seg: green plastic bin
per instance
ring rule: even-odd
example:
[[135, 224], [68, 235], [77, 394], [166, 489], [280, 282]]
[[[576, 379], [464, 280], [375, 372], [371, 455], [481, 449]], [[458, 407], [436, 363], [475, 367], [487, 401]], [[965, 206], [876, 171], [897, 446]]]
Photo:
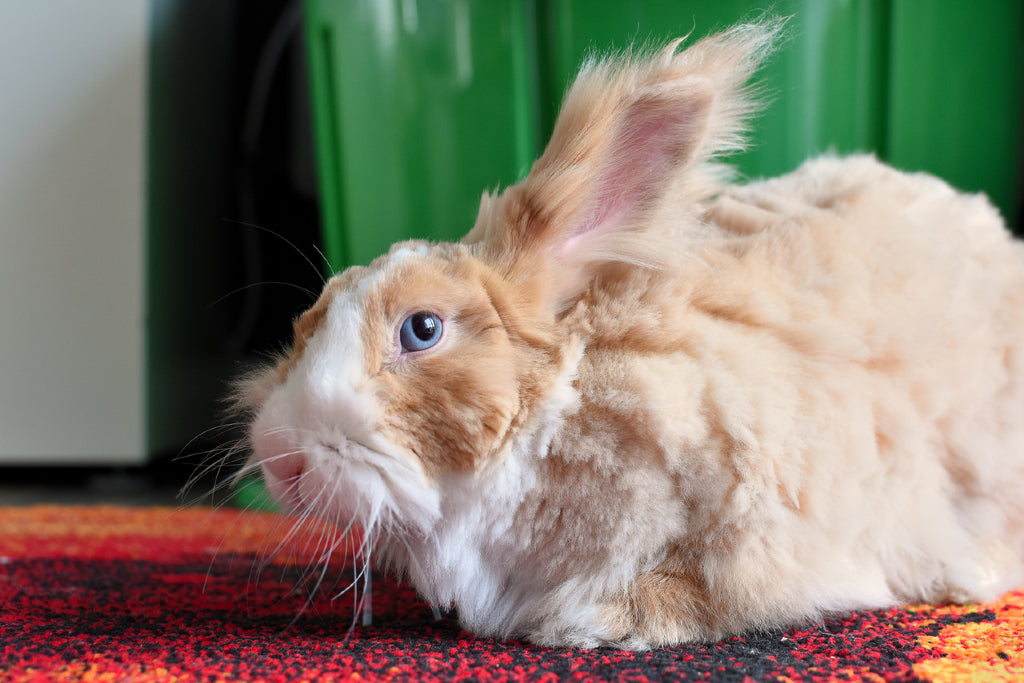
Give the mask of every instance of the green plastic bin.
[[760, 75], [773, 102], [755, 123], [751, 149], [734, 160], [747, 177], [770, 176], [788, 172], [809, 156], [827, 152], [871, 151], [901, 169], [930, 171], [966, 191], [985, 191], [1013, 225], [1020, 225], [1022, 98], [1024, 94], [1024, 4], [1018, 0], [780, 0], [772, 3], [753, 3], [748, 0], [594, 2], [590, 0], [556, 0], [546, 3], [540, 26], [551, 90], [563, 89], [586, 51], [619, 48], [636, 38], [665, 39], [690, 32], [698, 37], [771, 9], [776, 15], [790, 16], [786, 41]]
[[313, 95], [316, 146], [326, 255], [333, 268], [371, 261], [393, 242], [408, 238], [457, 239], [472, 226], [482, 190], [512, 183], [525, 174], [538, 149], [537, 74], [533, 4], [512, 0], [418, 2], [414, 0], [307, 0], [305, 24]]
[[752, 147], [733, 161], [748, 178], [792, 171], [805, 157], [824, 152], [872, 151], [902, 169], [933, 171], [964, 190], [984, 190], [1013, 222], [1017, 221], [1020, 179], [1024, 4], [1017, 0], [988, 0], [966, 3], [955, 0], [780, 0], [769, 4], [735, 0], [306, 0], [305, 22], [313, 92], [316, 144], [327, 258], [335, 269], [370, 261], [394, 242], [409, 237], [456, 239], [471, 227], [481, 191], [516, 182], [542, 150], [566, 85], [585, 54], [692, 33], [696, 37], [757, 15], [769, 6], [777, 15], [791, 15], [786, 41], [761, 74], [772, 103], [755, 124]]

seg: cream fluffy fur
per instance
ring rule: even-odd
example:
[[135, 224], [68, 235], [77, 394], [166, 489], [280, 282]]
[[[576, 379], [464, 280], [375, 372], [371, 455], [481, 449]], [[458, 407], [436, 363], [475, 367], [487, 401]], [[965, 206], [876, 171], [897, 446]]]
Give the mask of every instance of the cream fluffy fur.
[[[961, 195], [933, 177], [900, 173], [866, 156], [812, 160], [790, 175], [743, 186], [723, 186], [711, 157], [738, 146], [743, 119], [753, 108], [743, 85], [771, 46], [777, 23], [738, 27], [688, 48], [589, 63], [567, 95], [552, 141], [525, 181], [483, 201], [475, 229], [459, 245], [405, 243], [369, 266], [339, 274], [296, 327], [296, 343], [287, 358], [254, 381], [246, 399], [254, 414], [251, 440], [272, 492], [299, 512], [370, 526], [380, 554], [436, 605], [456, 608], [466, 627], [480, 634], [527, 638], [546, 645], [652, 647], [814, 619], [831, 612], [911, 601], [986, 601], [1024, 581], [1024, 252], [984, 197]], [[437, 345], [421, 351], [402, 350], [398, 329], [417, 310], [435, 313], [445, 329]]]

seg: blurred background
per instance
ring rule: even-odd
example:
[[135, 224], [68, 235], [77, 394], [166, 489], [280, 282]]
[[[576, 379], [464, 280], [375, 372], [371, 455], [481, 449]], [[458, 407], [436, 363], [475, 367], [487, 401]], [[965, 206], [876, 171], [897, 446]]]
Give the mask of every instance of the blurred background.
[[[1024, 2], [1009, 0], [493, 0], [0, 0], [0, 454], [0, 503], [52, 500], [165, 501], [216, 450], [241, 436], [222, 416], [230, 381], [288, 344], [292, 319], [313, 301], [327, 274], [353, 263], [366, 263], [394, 241], [408, 237], [457, 238], [470, 229], [482, 189], [509, 185], [524, 175], [549, 134], [565, 86], [585, 54], [692, 33], [697, 37], [770, 9], [791, 17], [787, 41], [760, 74], [773, 103], [755, 125], [752, 148], [733, 160], [745, 178], [785, 173], [816, 152], [872, 151], [902, 169], [935, 172], [963, 190], [987, 192], [1015, 230], [1021, 230], [1024, 67]], [[207, 477], [192, 489], [196, 496], [212, 487]]]

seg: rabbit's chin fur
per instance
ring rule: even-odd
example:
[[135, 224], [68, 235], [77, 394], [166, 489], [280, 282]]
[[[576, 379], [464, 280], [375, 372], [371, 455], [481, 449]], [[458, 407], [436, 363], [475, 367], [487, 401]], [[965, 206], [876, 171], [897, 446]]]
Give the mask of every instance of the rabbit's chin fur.
[[[465, 628], [482, 635], [526, 638], [545, 645], [653, 647], [814, 620], [830, 613], [914, 601], [986, 601], [1024, 581], [1024, 255], [984, 197], [961, 195], [930, 175], [900, 173], [866, 156], [814, 159], [787, 176], [736, 187], [725, 184], [713, 156], [740, 147], [743, 119], [755, 108], [744, 84], [770, 48], [779, 23], [740, 26], [693, 46], [588, 63], [568, 93], [548, 148], [523, 181], [483, 200], [475, 227], [460, 244], [404, 243], [370, 264], [332, 277], [319, 301], [296, 322], [294, 345], [280, 363], [249, 382], [241, 400], [252, 412], [251, 443], [272, 494], [295, 511], [366, 528], [377, 560], [405, 575], [434, 606], [456, 608]], [[419, 311], [434, 314], [441, 331], [425, 349], [402, 340], [402, 322]]]

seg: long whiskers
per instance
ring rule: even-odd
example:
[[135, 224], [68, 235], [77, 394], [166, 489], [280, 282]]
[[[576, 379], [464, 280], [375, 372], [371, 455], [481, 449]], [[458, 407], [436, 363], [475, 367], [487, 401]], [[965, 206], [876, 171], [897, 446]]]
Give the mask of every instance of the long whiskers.
[[320, 249], [315, 245], [311, 245], [323, 261], [324, 269], [322, 270], [292, 241], [283, 235], [276, 231], [264, 226], [250, 222], [233, 219], [225, 219], [230, 222], [244, 227], [262, 231], [283, 242], [295, 252], [316, 272], [318, 277], [325, 286], [327, 282], [327, 277], [324, 273], [332, 274], [333, 270], [329, 261]]
[[[216, 501], [217, 495], [234, 485], [243, 473], [251, 472], [251, 466], [246, 464], [248, 457], [248, 444], [245, 438], [232, 438], [220, 445], [214, 446], [203, 451], [191, 452], [189, 450], [195, 442], [221, 432], [235, 432], [244, 426], [244, 422], [230, 422], [206, 430], [192, 439], [175, 458], [175, 461], [195, 465], [195, 469], [178, 493], [178, 498], [183, 506], [193, 506], [209, 501]], [[209, 488], [197, 494], [193, 493], [199, 485], [211, 477], [214, 481]], [[213, 503], [215, 508], [224, 505], [222, 501]], [[233, 473], [224, 473], [233, 469]]]
[[[304, 502], [302, 512], [279, 516], [257, 549], [255, 561], [250, 564], [249, 584], [254, 587], [259, 585], [268, 569], [280, 574], [279, 579], [292, 584], [295, 595], [302, 595], [302, 601], [285, 628], [291, 628], [318, 606], [317, 596], [325, 596], [334, 601], [351, 594], [352, 617], [343, 642], [352, 637], [358, 626], [371, 626], [373, 618], [373, 570], [374, 552], [389, 517], [380, 500], [370, 500], [349, 515], [336, 511], [323, 518], [311, 512], [337, 510], [329, 501], [337, 492], [327, 483], [311, 486], [314, 470], [305, 470], [289, 485], [302, 487]], [[263, 463], [252, 458], [250, 436], [227, 441], [204, 452], [182, 455], [178, 458], [198, 458], [198, 467], [179, 494], [187, 505], [213, 498], [212, 511], [239, 499], [225, 494], [258, 475]], [[215, 565], [233, 535], [244, 534], [252, 517], [247, 514], [258, 511], [258, 500], [254, 498], [244, 503], [244, 509], [223, 533], [220, 544], [213, 550], [206, 580], [214, 576]], [[244, 427], [248, 421], [241, 419], [211, 428], [196, 437], [190, 444]], [[311, 430], [294, 427], [277, 427], [259, 436], [303, 437], [313, 434]], [[297, 449], [275, 454], [271, 458], [288, 458], [302, 451]], [[193, 492], [212, 477], [213, 484], [198, 496]]]
[[235, 295], [252, 288], [270, 285], [289, 287], [300, 291], [307, 295], [311, 301], [317, 299], [318, 293], [304, 286], [294, 283], [282, 281], [261, 281], [247, 284], [236, 288], [217, 298], [204, 309], [208, 311], [227, 299]]

